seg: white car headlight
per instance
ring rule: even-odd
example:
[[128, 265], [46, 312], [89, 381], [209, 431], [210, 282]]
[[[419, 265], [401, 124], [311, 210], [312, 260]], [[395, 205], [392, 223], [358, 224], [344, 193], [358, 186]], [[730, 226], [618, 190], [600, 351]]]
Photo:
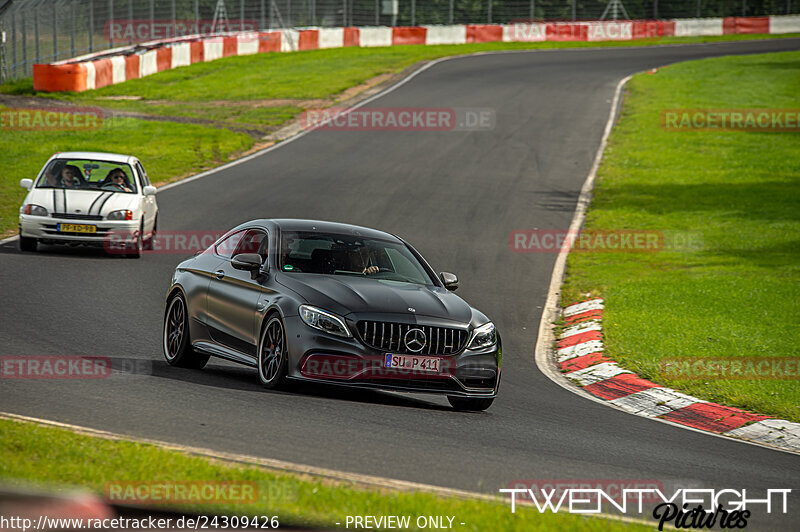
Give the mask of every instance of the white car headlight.
[[110, 220], [133, 220], [133, 215], [132, 211], [128, 210], [118, 210], [112, 212], [108, 214], [107, 219]]
[[35, 204], [26, 204], [22, 210], [23, 214], [39, 216], [47, 216], [48, 212], [46, 208]]
[[302, 304], [299, 308], [299, 313], [302, 320], [309, 326], [337, 336], [348, 337], [352, 336], [343, 319], [336, 315], [318, 308]]
[[468, 349], [480, 349], [492, 346], [497, 342], [497, 338], [495, 326], [491, 321], [473, 330], [471, 339], [468, 345]]

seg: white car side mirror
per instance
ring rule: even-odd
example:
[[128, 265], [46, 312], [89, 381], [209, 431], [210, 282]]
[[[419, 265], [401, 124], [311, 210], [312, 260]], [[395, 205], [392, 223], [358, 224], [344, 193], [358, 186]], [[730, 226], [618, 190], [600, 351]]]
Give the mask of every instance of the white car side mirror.
[[143, 188], [143, 192], [145, 196], [155, 196], [157, 192], [157, 188], [153, 186], [149, 185]]
[[30, 190], [34, 182], [30, 179], [21, 179], [20, 184], [21, 187], [27, 189], [25, 190]]

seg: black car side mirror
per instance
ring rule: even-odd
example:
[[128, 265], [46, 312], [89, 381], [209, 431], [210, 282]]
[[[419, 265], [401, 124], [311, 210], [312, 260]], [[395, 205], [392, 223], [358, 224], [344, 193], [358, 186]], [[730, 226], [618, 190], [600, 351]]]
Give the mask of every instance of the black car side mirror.
[[234, 256], [231, 261], [232, 266], [236, 269], [253, 272], [257, 271], [261, 268], [262, 262], [260, 254], [250, 253], [242, 253]]
[[457, 277], [455, 274], [447, 272], [440, 272], [440, 278], [444, 285], [447, 290], [454, 291], [459, 287], [459, 282]]

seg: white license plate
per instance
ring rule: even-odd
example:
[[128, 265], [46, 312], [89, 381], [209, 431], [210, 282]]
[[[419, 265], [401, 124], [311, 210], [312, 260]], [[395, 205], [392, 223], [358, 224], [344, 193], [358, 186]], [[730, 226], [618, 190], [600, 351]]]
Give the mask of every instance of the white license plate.
[[395, 354], [385, 354], [385, 367], [401, 370], [412, 371], [416, 371], [430, 373], [440, 373], [442, 369], [442, 359], [438, 357], [432, 357]]

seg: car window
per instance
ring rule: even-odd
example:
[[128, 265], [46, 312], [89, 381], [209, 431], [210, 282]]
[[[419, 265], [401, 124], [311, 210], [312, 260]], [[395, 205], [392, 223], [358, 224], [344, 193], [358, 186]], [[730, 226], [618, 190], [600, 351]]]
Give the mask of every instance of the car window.
[[63, 159], [59, 158], [49, 162], [36, 184], [36, 188], [57, 188], [91, 190], [100, 190], [105, 192], [136, 193], [139, 187], [134, 177], [133, 168], [128, 164], [109, 161], [82, 159]]
[[261, 255], [262, 263], [267, 261], [267, 247], [268, 239], [265, 231], [252, 229], [247, 231], [240, 240], [233, 256], [242, 253], [256, 253]]
[[245, 230], [242, 230], [227, 236], [215, 245], [214, 248], [215, 253], [225, 258], [231, 259], [240, 241], [245, 234]]
[[140, 162], [136, 163], [137, 170], [143, 182], [143, 186], [148, 186], [151, 184], [149, 178], [149, 177]]
[[310, 232], [281, 232], [280, 270], [289, 273], [307, 273], [332, 275], [369, 276], [374, 279], [396, 281], [427, 285], [434, 284], [428, 272], [411, 251], [401, 242], [351, 235]]

